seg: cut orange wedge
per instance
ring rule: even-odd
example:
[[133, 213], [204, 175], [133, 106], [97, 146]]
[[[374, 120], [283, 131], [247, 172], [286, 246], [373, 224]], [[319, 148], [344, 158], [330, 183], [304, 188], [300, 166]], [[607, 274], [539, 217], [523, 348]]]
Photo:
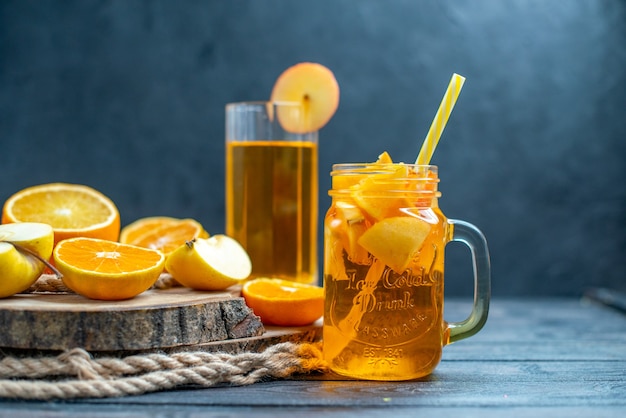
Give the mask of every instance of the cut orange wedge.
[[55, 238], [55, 244], [64, 239], [81, 236], [110, 240], [114, 241], [118, 239], [120, 230], [120, 217], [117, 207], [110, 199], [95, 189], [82, 185], [59, 183], [50, 183], [26, 188], [9, 197], [3, 206], [2, 217], [2, 223], [25, 222], [36, 222], [49, 224], [53, 227]]
[[156, 281], [163, 271], [165, 260], [164, 254], [157, 250], [149, 249], [106, 240], [79, 237], [65, 240], [58, 243], [53, 252], [56, 267], [63, 275], [62, 279], [65, 285], [75, 292], [91, 299], [108, 300], [118, 300], [131, 298], [150, 288]]
[[180, 219], [169, 217], [146, 217], [138, 220], [124, 227], [121, 231], [119, 240], [121, 243], [159, 250], [167, 256], [186, 242], [198, 238], [207, 238], [209, 235], [204, 229], [201, 224], [192, 219]]
[[270, 278], [259, 278], [245, 283], [242, 289], [242, 294], [247, 304], [261, 320], [265, 325], [292, 326], [302, 326], [311, 324], [323, 315], [324, 305], [324, 293], [323, 288], [313, 285], [298, 283], [280, 279]]

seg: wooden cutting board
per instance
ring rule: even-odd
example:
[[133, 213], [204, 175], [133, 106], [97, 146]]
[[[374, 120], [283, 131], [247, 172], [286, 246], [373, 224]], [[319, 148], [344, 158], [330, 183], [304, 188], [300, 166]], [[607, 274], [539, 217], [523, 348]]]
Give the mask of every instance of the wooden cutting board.
[[270, 344], [285, 341], [312, 341], [319, 338], [321, 332], [319, 324], [310, 327], [290, 328], [264, 327], [260, 320], [246, 305], [237, 288], [221, 292], [203, 292], [180, 287], [161, 290], [157, 289], [149, 290], [132, 299], [121, 301], [95, 301], [73, 293], [35, 294], [21, 294], [0, 300], [0, 349], [35, 350], [63, 350], [78, 347], [91, 351], [135, 352], [140, 351], [179, 351], [196, 350], [233, 352], [257, 351]]

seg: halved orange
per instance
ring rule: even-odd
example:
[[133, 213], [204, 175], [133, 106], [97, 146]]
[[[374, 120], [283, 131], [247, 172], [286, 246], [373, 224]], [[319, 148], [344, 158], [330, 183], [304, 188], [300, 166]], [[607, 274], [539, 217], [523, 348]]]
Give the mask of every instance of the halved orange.
[[119, 241], [122, 243], [159, 250], [167, 256], [186, 242], [199, 238], [207, 238], [209, 235], [204, 229], [200, 223], [193, 219], [179, 219], [170, 217], [158, 216], [154, 217], [141, 218], [126, 226], [121, 231]]
[[19, 191], [7, 199], [3, 207], [2, 216], [2, 223], [23, 222], [36, 222], [49, 224], [53, 227], [55, 238], [55, 244], [64, 239], [81, 236], [117, 241], [120, 231], [120, 216], [117, 208], [110, 198], [90, 187], [83, 185], [60, 183], [51, 183], [29, 187]]
[[245, 283], [242, 288], [242, 294], [247, 304], [265, 325], [292, 326], [304, 326], [312, 323], [323, 315], [324, 305], [324, 293], [323, 288], [313, 285], [305, 284], [274, 278], [258, 278]]
[[156, 281], [163, 271], [165, 260], [164, 254], [160, 251], [111, 241], [91, 238], [78, 237], [65, 240], [58, 243], [53, 252], [54, 261], [57, 268], [63, 275], [62, 279], [65, 285], [75, 292], [91, 299], [110, 300], [118, 300], [131, 298], [150, 288]]

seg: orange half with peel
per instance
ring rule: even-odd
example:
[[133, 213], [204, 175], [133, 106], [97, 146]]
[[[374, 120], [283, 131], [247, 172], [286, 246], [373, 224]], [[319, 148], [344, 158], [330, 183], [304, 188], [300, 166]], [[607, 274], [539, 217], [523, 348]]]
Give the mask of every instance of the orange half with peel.
[[119, 300], [131, 298], [150, 288], [156, 281], [164, 270], [165, 257], [163, 253], [159, 251], [106, 240], [78, 237], [65, 240], [58, 243], [53, 252], [54, 261], [57, 269], [63, 274], [62, 280], [66, 286], [75, 292], [91, 299], [108, 300]]
[[311, 324], [323, 315], [324, 305], [324, 292], [322, 287], [273, 278], [258, 278], [245, 283], [242, 288], [242, 294], [247, 304], [261, 320], [265, 325], [290, 326], [302, 326]]
[[149, 217], [139, 219], [121, 229], [119, 241], [122, 243], [158, 250], [162, 252], [167, 256], [186, 242], [198, 238], [207, 238], [209, 235], [200, 223], [193, 219], [180, 219], [169, 217]]
[[117, 208], [113, 201], [99, 191], [84, 185], [61, 183], [51, 183], [29, 187], [18, 191], [5, 202], [2, 213], [2, 223], [27, 222], [45, 223], [51, 225], [54, 231], [55, 239], [55, 244], [64, 239], [81, 236], [117, 241], [120, 231], [120, 216]]

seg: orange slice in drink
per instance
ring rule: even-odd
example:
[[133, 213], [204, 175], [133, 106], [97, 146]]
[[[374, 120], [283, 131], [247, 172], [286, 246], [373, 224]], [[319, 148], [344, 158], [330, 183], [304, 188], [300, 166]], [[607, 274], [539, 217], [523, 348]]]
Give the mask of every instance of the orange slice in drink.
[[132, 223], [124, 227], [121, 231], [119, 240], [121, 243], [159, 250], [167, 256], [186, 242], [198, 238], [207, 238], [209, 234], [204, 229], [200, 223], [193, 219], [180, 219], [169, 217], [148, 217], [139, 219]]
[[65, 285], [75, 292], [91, 299], [108, 300], [119, 300], [132, 298], [151, 287], [156, 281], [163, 270], [166, 256], [160, 251], [111, 241], [91, 238], [78, 237], [64, 240], [58, 243], [53, 252], [54, 261], [57, 268], [63, 275], [62, 279]]
[[312, 323], [323, 315], [324, 305], [324, 295], [323, 288], [313, 285], [298, 283], [280, 279], [270, 278], [259, 278], [245, 283], [242, 289], [242, 294], [247, 304], [261, 320], [265, 325], [292, 326], [304, 326]]
[[53, 227], [55, 238], [55, 244], [64, 239], [81, 236], [110, 240], [114, 241], [118, 239], [120, 231], [120, 216], [117, 208], [111, 200], [100, 192], [88, 186], [62, 183], [50, 183], [26, 188], [12, 195], [4, 204], [2, 214], [2, 223], [25, 222], [36, 222], [49, 224]]

